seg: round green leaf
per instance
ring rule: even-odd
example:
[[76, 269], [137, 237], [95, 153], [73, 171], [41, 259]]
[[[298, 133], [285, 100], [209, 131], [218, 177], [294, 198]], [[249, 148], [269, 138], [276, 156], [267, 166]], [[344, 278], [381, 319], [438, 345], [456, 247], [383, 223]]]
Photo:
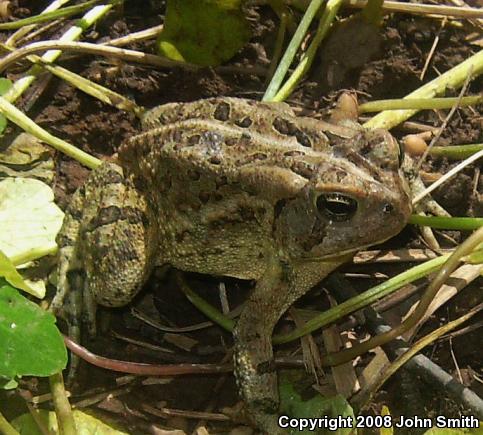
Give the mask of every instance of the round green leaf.
[[[296, 370], [284, 370], [280, 375], [279, 388], [282, 414], [286, 414], [293, 418], [338, 417], [348, 421], [355, 421], [353, 410], [350, 405], [344, 397], [340, 395], [336, 395], [332, 397], [325, 397], [313, 391], [312, 388], [304, 388], [304, 380], [305, 375]], [[339, 435], [348, 435], [353, 433], [353, 428], [340, 427], [335, 432], [329, 428], [318, 428], [314, 431], [293, 429], [287, 429], [287, 433], [296, 434], [307, 434], [328, 435], [336, 433]], [[307, 390], [314, 394], [309, 399]]]
[[0, 288], [0, 376], [7, 378], [29, 375], [38, 376], [49, 376], [64, 369], [67, 363], [67, 352], [61, 335], [55, 324], [55, 317], [21, 295], [17, 290], [2, 282]]
[[228, 60], [242, 47], [246, 44], [250, 36], [249, 28], [241, 9], [240, 0], [168, 0], [164, 28], [157, 41], [159, 53], [174, 60], [184, 61], [204, 66], [213, 66], [218, 65]]
[[10, 258], [22, 255], [31, 250], [56, 247], [55, 238], [62, 225], [64, 214], [54, 202], [54, 195], [52, 189], [47, 185], [39, 180], [27, 178], [7, 178], [0, 182], [0, 225], [2, 229], [0, 233], [0, 249]]

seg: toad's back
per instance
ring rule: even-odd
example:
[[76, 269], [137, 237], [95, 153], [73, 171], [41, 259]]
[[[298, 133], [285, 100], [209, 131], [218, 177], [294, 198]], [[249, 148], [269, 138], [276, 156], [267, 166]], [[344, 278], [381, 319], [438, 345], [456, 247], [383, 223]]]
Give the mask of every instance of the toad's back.
[[[265, 268], [263, 258], [267, 250], [284, 250], [288, 256], [310, 257], [333, 253], [333, 246], [326, 239], [325, 246], [330, 249], [315, 249], [323, 240], [325, 230], [332, 216], [317, 209], [316, 199], [322, 193], [327, 200], [325, 206], [330, 203], [328, 195], [338, 194], [339, 207], [344, 208], [344, 195], [361, 203], [371, 194], [379, 200], [392, 203], [397, 210], [403, 188], [398, 170], [398, 148], [394, 141], [388, 140], [389, 135], [376, 135], [366, 132], [354, 124], [347, 128], [308, 118], [296, 117], [286, 104], [270, 104], [234, 98], [215, 98], [182, 104], [176, 103], [158, 107], [149, 112], [143, 122], [144, 132], [126, 141], [120, 149], [120, 161], [133, 177], [154, 209], [157, 221], [159, 253], [156, 263], [169, 263], [184, 270], [246, 278], [258, 278]], [[350, 238], [351, 248], [368, 245], [381, 235], [367, 232], [360, 237], [356, 232]], [[291, 228], [284, 228], [276, 222], [284, 216], [290, 221]], [[339, 250], [347, 250], [339, 235], [337, 241]], [[374, 221], [373, 210], [366, 207], [367, 218]]]

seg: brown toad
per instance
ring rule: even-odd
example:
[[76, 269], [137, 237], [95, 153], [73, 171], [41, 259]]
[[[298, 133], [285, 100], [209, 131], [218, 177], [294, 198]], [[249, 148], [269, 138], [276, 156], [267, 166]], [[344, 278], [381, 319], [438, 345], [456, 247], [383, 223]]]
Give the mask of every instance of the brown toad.
[[[77, 191], [66, 213], [64, 224], [58, 239], [60, 250], [58, 291], [52, 307], [60, 312], [65, 295], [70, 295], [64, 309], [75, 332], [81, 314], [85, 312], [90, 330], [95, 331], [95, 304], [114, 307], [128, 304], [141, 288], [155, 266], [167, 264], [185, 271], [257, 280], [256, 286], [246, 303], [235, 330], [235, 372], [247, 407], [259, 428], [271, 433], [276, 431], [278, 396], [271, 341], [272, 331], [279, 318], [293, 302], [359, 249], [385, 240], [401, 230], [410, 215], [410, 202], [405, 181], [400, 172], [400, 149], [394, 138], [385, 130], [366, 131], [356, 124], [334, 125], [308, 118], [296, 117], [288, 106], [233, 98], [215, 98], [189, 103], [175, 103], [157, 107], [147, 114], [143, 123], [144, 132], [127, 140], [119, 149], [119, 165], [105, 163], [91, 173], [85, 185]], [[79, 279], [69, 283], [68, 275]]]

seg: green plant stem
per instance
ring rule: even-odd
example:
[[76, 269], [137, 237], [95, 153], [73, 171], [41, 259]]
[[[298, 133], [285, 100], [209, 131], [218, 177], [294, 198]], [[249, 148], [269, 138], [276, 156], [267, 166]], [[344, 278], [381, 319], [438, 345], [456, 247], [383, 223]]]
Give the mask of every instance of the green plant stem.
[[475, 230], [483, 226], [483, 218], [454, 217], [432, 217], [413, 214], [409, 219], [409, 223], [412, 224], [431, 227], [431, 228], [455, 230], [466, 231], [470, 231]]
[[289, 68], [302, 41], [306, 34], [309, 27], [317, 12], [322, 4], [323, 0], [312, 0], [300, 22], [295, 33], [292, 38], [279, 64], [267, 89], [263, 98], [264, 101], [271, 101], [279, 89], [282, 82]]
[[[105, 103], [122, 110], [132, 113], [140, 118], [143, 114], [145, 110], [124, 96], [96, 83], [89, 80], [71, 71], [59, 66], [46, 63], [38, 55], [29, 55], [25, 57], [31, 62], [41, 66], [52, 74], [70, 84], [74, 87], [95, 98]], [[3, 48], [11, 52], [14, 51], [10, 47], [3, 45]], [[1, 42], [0, 47], [2, 47]]]
[[2, 97], [0, 97], [0, 113], [27, 132], [50, 145], [59, 151], [79, 161], [79, 162], [92, 169], [98, 167], [102, 162], [98, 159], [68, 143], [52, 135], [37, 125], [29, 118], [14, 106]]
[[[50, 48], [49, 52], [56, 52], [62, 50], [66, 50], [72, 52], [78, 52], [117, 58], [130, 61], [167, 68], [177, 67], [177, 66], [192, 70], [198, 70], [198, 66], [184, 62], [175, 61], [156, 55], [148, 54], [139, 51], [86, 42], [65, 42], [61, 40], [46, 41], [34, 42], [11, 52], [7, 55], [0, 59], [0, 73], [17, 61], [35, 53], [44, 51]], [[43, 63], [49, 63], [43, 57], [39, 60]]]
[[372, 387], [370, 392], [366, 396], [361, 408], [365, 407], [371, 401], [375, 394], [393, 374], [394, 374], [407, 362], [419, 352], [445, 334], [446, 334], [461, 325], [483, 309], [483, 304], [480, 304], [472, 309], [466, 314], [455, 320], [450, 322], [443, 326], [433, 331], [419, 340], [406, 352], [393, 361], [392, 363], [380, 377]]
[[330, 28], [335, 17], [342, 3], [342, 0], [329, 0], [320, 19], [318, 28], [316, 34], [310, 44], [308, 49], [291, 75], [281, 88], [271, 100], [279, 102], [285, 100], [291, 93], [305, 74], [310, 68], [317, 53], [318, 47]]
[[216, 323], [229, 332], [233, 331], [235, 325], [234, 321], [223, 314], [218, 310], [190, 289], [181, 273], [177, 272], [176, 276], [176, 280], [181, 289], [190, 302], [195, 306], [202, 312], [210, 319]]
[[324, 312], [308, 321], [301, 327], [285, 335], [274, 337], [273, 342], [277, 344], [285, 343], [291, 341], [329, 324], [349, 314], [375, 302], [380, 299], [392, 293], [404, 285], [421, 278], [437, 270], [449, 258], [450, 254], [446, 254], [416, 266], [364, 292], [358, 296], [350, 299]]
[[483, 150], [483, 144], [467, 144], [463, 145], [441, 146], [435, 146], [430, 149], [429, 154], [433, 156], [437, 156], [455, 160], [460, 160], [465, 159]]
[[[87, 12], [82, 18], [77, 21], [76, 25], [67, 30], [59, 39], [65, 42], [77, 40], [83, 32], [106, 14], [113, 6], [122, 2], [124, 0], [110, 0], [109, 4], [96, 6]], [[11, 103], [16, 101], [35, 80], [38, 75], [45, 70], [39, 65], [34, 65], [29, 70], [26, 75], [15, 82], [10, 90], [2, 96]], [[42, 61], [50, 63], [55, 61], [62, 52], [59, 50], [48, 50], [42, 57]]]
[[362, 354], [376, 347], [381, 346], [397, 337], [417, 325], [441, 287], [446, 281], [459, 264], [461, 258], [471, 253], [477, 246], [483, 242], [483, 227], [475, 232], [456, 249], [441, 268], [435, 278], [432, 280], [413, 313], [400, 324], [396, 327], [385, 333], [376, 336], [362, 343], [357, 344], [350, 348], [331, 354], [327, 355], [323, 358], [322, 365], [327, 366], [339, 365], [349, 361]]
[[76, 5], [70, 6], [53, 11], [47, 12], [37, 15], [11, 22], [0, 23], [0, 30], [7, 30], [18, 29], [24, 26], [41, 23], [47, 21], [70, 16], [78, 13], [90, 8], [101, 0], [89, 0], [89, 1]]
[[[27, 34], [33, 29], [38, 26], [35, 24], [31, 24], [33, 25], [24, 26], [9, 36], [5, 42], [5, 45], [9, 47], [14, 47], [17, 41]], [[68, 3], [71, 0], [54, 0], [40, 13], [42, 14], [54, 11], [60, 8], [64, 4]]]
[[[337, 320], [342, 317], [360, 309], [390, 294], [399, 288], [406, 284], [421, 278], [436, 270], [446, 261], [450, 254], [446, 254], [416, 266], [390, 279], [383, 283], [368, 290], [360, 295], [330, 309], [311, 319], [302, 327], [296, 329], [288, 334], [276, 336], [272, 339], [274, 344], [279, 344], [288, 342], [296, 339]], [[211, 305], [190, 289], [182, 277], [177, 277], [180, 287], [192, 303], [211, 320], [218, 324], [226, 330], [232, 332], [235, 322], [224, 315], [216, 308]]]
[[[473, 78], [483, 73], [483, 50], [480, 51], [463, 62], [404, 97], [404, 99], [423, 98], [431, 98], [438, 94], [442, 93], [448, 88], [456, 88], [461, 87], [470, 74]], [[364, 127], [368, 129], [382, 128], [388, 130], [403, 122], [419, 111], [416, 108], [411, 110], [394, 110], [381, 112], [365, 123]]]
[[62, 373], [57, 373], [49, 377], [49, 382], [58, 423], [59, 434], [64, 435], [76, 435], [77, 432], [70, 404], [65, 391]]
[[0, 432], [4, 435], [20, 435], [20, 433], [16, 431], [12, 425], [7, 421], [1, 412], [0, 413]]
[[[456, 6], [439, 5], [412, 3], [404, 3], [400, 1], [395, 1], [385, 0], [382, 6], [383, 11], [390, 13], [397, 12], [402, 13], [422, 15], [435, 15], [469, 19], [472, 18], [483, 18], [483, 12], [481, 8], [476, 8]], [[344, 0], [344, 5], [356, 8], [364, 8], [367, 2], [363, 0]], [[292, 0], [291, 5], [302, 11], [306, 9], [309, 0]]]
[[288, 18], [288, 13], [285, 6], [280, 14], [280, 22], [275, 43], [275, 45], [269, 69], [267, 75], [267, 81], [272, 78], [282, 53], [283, 45], [285, 38], [286, 31]]
[[[418, 110], [443, 109], [450, 109], [458, 102], [459, 98], [455, 97], [450, 97], [446, 98], [420, 98], [390, 99], [373, 101], [361, 104], [358, 108], [359, 113], [376, 112], [387, 110], [413, 109]], [[483, 96], [466, 96], [468, 97], [463, 97], [459, 103], [459, 107], [475, 105], [479, 104], [483, 102]]]

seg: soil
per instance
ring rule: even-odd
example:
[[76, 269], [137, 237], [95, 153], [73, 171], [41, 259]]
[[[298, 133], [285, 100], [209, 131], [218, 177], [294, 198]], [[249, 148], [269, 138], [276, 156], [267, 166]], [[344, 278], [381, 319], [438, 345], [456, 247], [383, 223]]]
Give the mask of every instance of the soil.
[[[479, 48], [466, 41], [472, 25], [463, 20], [461, 27], [450, 21], [442, 27], [441, 20], [400, 14], [385, 17], [382, 27], [376, 31], [354, 18], [339, 24], [322, 46], [310, 73], [290, 96], [288, 102], [314, 117], [325, 117], [343, 91], [349, 89], [357, 93], [359, 101], [402, 97], [475, 53]], [[87, 55], [66, 54], [58, 63], [72, 71], [124, 95], [146, 108], [174, 101], [189, 101], [212, 96], [238, 96], [260, 99], [266, 87], [266, 78], [249, 73], [251, 66], [267, 68], [275, 42], [279, 19], [267, 5], [250, 9], [251, 41], [227, 64], [240, 66], [238, 73], [210, 67], [191, 72], [182, 68], [160, 69]], [[161, 323], [181, 327], [204, 322], [206, 318], [189, 303], [170, 277], [155, 273], [140, 296], [128, 308], [117, 310], [101, 310], [99, 337], [84, 341], [87, 348], [105, 356], [124, 360], [157, 363], [219, 363], [228, 359], [232, 336], [214, 326], [185, 334], [173, 334], [169, 342], [164, 334], [132, 316], [130, 309], [134, 306]], [[111, 398], [89, 407], [92, 412], [122, 424], [131, 434], [155, 433], [154, 427], [179, 428], [189, 432], [201, 419], [154, 415], [152, 407], [197, 411], [217, 412], [238, 402], [235, 383], [231, 375], [195, 375], [155, 379], [124, 379], [126, 385], [118, 386], [120, 375], [83, 363], [73, 388], [73, 404], [98, 392], [116, 392]], [[100, 102], [56, 78], [45, 76], [17, 103], [34, 121], [51, 133], [102, 159], [112, 159], [124, 139], [139, 131], [139, 120], [133, 115]], [[393, 415], [448, 416], [456, 417], [468, 411], [455, 404], [435, 386], [427, 385], [404, 372], [387, 383], [373, 403], [370, 412], [377, 414], [385, 403]], [[482, 376], [481, 331], [477, 329], [449, 340], [437, 342], [424, 353], [448, 372], [456, 375], [458, 365], [464, 376], [463, 381], [481, 395], [483, 390], [474, 375]], [[84, 36], [86, 41], [99, 42], [158, 25], [164, 17], [165, 2], [129, 2], [114, 10]], [[474, 191], [479, 169], [472, 165], [434, 194], [434, 198], [452, 214], [460, 216], [478, 215], [482, 210], [481, 195]], [[474, 108], [458, 109], [441, 136], [439, 145], [482, 143], [482, 115]], [[75, 190], [82, 184], [89, 171], [66, 156], [56, 154], [57, 177], [54, 185], [57, 203], [64, 208]], [[419, 334], [423, 335], [481, 302], [481, 289], [474, 283], [435, 313]], [[190, 286], [217, 307], [219, 279], [189, 275]], [[424, 248], [415, 228], [407, 228], [401, 235], [385, 244], [383, 248]], [[12, 16], [16, 19], [36, 14], [48, 4], [44, 0], [12, 1]], [[252, 283], [224, 280], [232, 308], [244, 300]], [[406, 265], [346, 266], [344, 272], [382, 273], [393, 276]], [[330, 306], [320, 287], [297, 303], [298, 307], [323, 309]], [[440, 126], [448, 111], [422, 111], [410, 120], [432, 127]], [[429, 159], [422, 167], [428, 173], [443, 174], [456, 163], [444, 159]], [[443, 247], [451, 247], [463, 238], [459, 233], [437, 233]], [[9, 418], [26, 411], [25, 405], [10, 394], [11, 406], [4, 414]], [[238, 424], [210, 421], [207, 425], [211, 433], [226, 433]], [[22, 387], [35, 395], [46, 391], [44, 382], [23, 381]], [[423, 81], [418, 78], [437, 34], [439, 41]], [[56, 39], [72, 22], [67, 20], [50, 30], [42, 39]], [[381, 280], [351, 280], [357, 291], [362, 291]], [[153, 53], [153, 40], [126, 47]], [[26, 68], [17, 65], [7, 73], [12, 80], [20, 76]], [[481, 89], [481, 78], [470, 83], [468, 93], [475, 94]], [[408, 127], [399, 127], [393, 133], [399, 138], [408, 132]], [[282, 348], [284, 356], [296, 350], [298, 343]], [[448, 90], [446, 96], [458, 96], [458, 90]], [[356, 370], [362, 369], [369, 359], [365, 357]], [[363, 338], [363, 330], [356, 329], [353, 333]], [[192, 340], [188, 345], [183, 339], [186, 335]], [[346, 18], [355, 11], [345, 10]], [[160, 348], [155, 351], [144, 342]]]

